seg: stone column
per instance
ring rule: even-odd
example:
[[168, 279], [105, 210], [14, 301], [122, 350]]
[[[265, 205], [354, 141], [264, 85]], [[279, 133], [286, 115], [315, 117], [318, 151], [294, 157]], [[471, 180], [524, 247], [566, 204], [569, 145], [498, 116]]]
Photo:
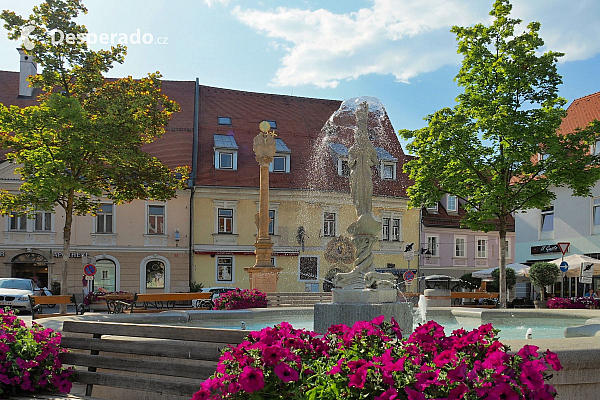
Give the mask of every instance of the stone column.
[[272, 161], [276, 150], [275, 137], [275, 133], [270, 131], [270, 124], [264, 120], [260, 125], [261, 132], [254, 138], [253, 145], [253, 149], [260, 167], [259, 208], [259, 212], [255, 216], [255, 220], [258, 230], [257, 238], [255, 244], [256, 261], [254, 267], [243, 268], [249, 275], [250, 289], [256, 289], [264, 293], [273, 292], [277, 291], [278, 272], [283, 269], [275, 267], [271, 261], [273, 243], [271, 241], [269, 233], [269, 165]]

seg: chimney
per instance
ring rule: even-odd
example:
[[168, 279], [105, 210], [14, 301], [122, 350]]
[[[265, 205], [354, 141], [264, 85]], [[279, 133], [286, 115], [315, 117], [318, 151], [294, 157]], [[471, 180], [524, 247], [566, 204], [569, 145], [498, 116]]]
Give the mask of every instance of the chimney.
[[29, 76], [33, 75], [33, 76], [37, 75], [37, 65], [33, 60], [33, 56], [25, 54], [25, 50], [21, 48], [17, 48], [20, 55], [20, 62], [19, 85], [19, 97], [32, 97], [33, 95], [34, 89], [27, 80]]

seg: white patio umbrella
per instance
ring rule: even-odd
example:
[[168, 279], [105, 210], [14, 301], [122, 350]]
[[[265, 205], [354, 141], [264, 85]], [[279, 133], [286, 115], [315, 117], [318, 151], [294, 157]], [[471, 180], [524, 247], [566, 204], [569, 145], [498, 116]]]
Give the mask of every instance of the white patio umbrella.
[[[523, 264], [517, 263], [507, 264], [505, 268], [512, 268], [515, 272], [516, 277], [518, 282], [523, 282], [529, 280], [528, 275], [529, 270], [529, 266]], [[488, 268], [483, 270], [477, 271], [472, 274], [473, 277], [480, 278], [486, 280], [492, 280], [492, 272], [500, 267], [494, 267], [492, 268]]]
[[559, 267], [563, 260], [567, 262], [569, 266], [569, 268], [565, 275], [565, 276], [570, 277], [580, 277], [580, 268], [583, 263], [589, 264], [590, 263], [594, 264], [594, 275], [600, 275], [600, 260], [583, 255], [577, 254], [573, 254], [563, 258], [559, 258], [550, 262], [555, 264]]

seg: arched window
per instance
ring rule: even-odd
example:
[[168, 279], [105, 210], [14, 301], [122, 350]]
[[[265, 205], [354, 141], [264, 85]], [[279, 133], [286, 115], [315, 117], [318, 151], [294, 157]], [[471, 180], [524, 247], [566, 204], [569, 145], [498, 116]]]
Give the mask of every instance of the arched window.
[[156, 260], [151, 260], [146, 263], [146, 289], [165, 289], [165, 265], [162, 261]]
[[111, 260], [107, 259], [101, 259], [96, 261], [95, 265], [97, 269], [96, 275], [94, 277], [94, 289], [97, 290], [101, 288], [109, 292], [116, 291], [116, 282], [117, 270], [115, 262]]

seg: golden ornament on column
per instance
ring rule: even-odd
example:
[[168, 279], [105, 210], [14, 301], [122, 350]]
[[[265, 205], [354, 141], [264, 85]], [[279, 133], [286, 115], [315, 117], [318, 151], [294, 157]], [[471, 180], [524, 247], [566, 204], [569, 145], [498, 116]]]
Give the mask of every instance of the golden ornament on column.
[[273, 292], [277, 291], [278, 272], [283, 269], [275, 267], [271, 261], [273, 244], [269, 234], [269, 166], [272, 161], [276, 151], [275, 133], [270, 130], [270, 125], [267, 121], [263, 121], [259, 126], [261, 132], [253, 139], [253, 147], [260, 170], [259, 205], [259, 211], [255, 216], [255, 220], [258, 230], [257, 238], [255, 244], [256, 261], [254, 266], [243, 268], [249, 275], [250, 288], [259, 290], [264, 293]]

